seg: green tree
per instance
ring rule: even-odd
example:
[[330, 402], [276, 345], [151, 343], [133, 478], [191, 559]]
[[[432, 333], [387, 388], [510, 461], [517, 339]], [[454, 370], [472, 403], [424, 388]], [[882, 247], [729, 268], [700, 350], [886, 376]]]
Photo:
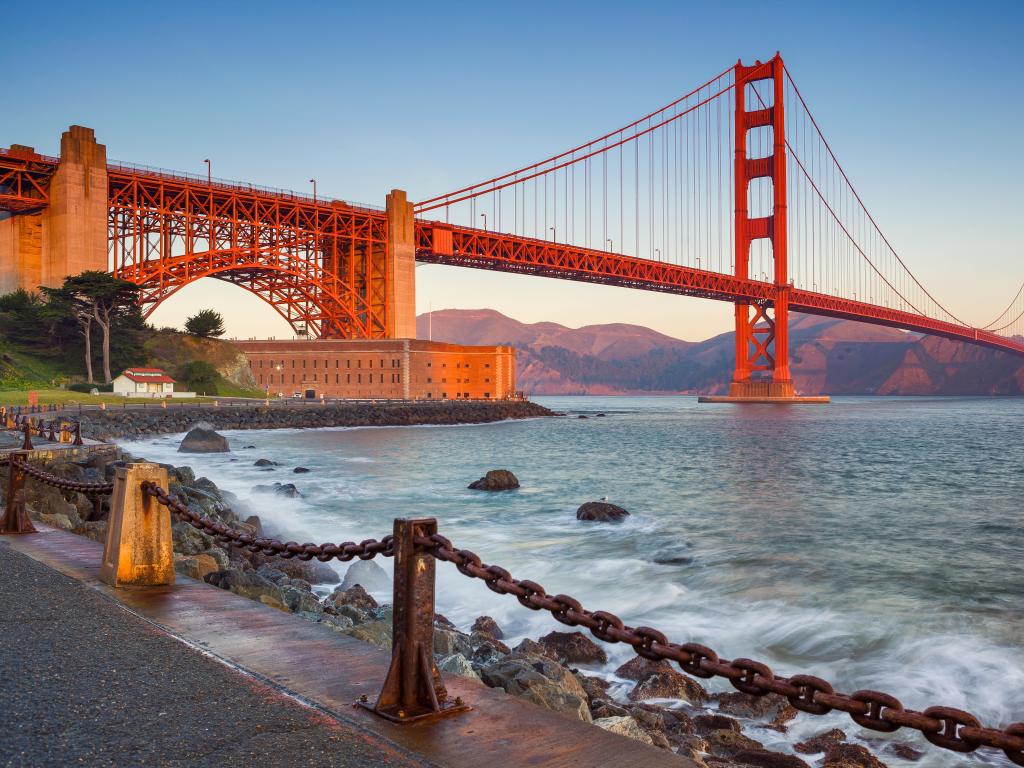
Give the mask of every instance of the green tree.
[[174, 373], [174, 378], [180, 383], [185, 384], [188, 390], [207, 394], [218, 394], [218, 384], [221, 378], [215, 367], [210, 363], [204, 360], [194, 360], [179, 366]]
[[102, 335], [102, 359], [104, 383], [108, 384], [112, 381], [111, 368], [111, 327], [120, 319], [138, 314], [139, 290], [135, 284], [114, 277], [104, 271], [87, 271], [80, 274], [67, 277], [60, 288], [41, 287], [41, 291], [48, 299], [48, 308], [52, 317], [64, 314], [74, 318], [84, 339], [86, 369], [89, 380], [93, 380], [91, 339], [93, 322], [100, 328]]
[[186, 332], [192, 335], [203, 338], [217, 337], [221, 336], [226, 332], [223, 323], [223, 318], [220, 313], [212, 309], [204, 309], [186, 319], [185, 328]]

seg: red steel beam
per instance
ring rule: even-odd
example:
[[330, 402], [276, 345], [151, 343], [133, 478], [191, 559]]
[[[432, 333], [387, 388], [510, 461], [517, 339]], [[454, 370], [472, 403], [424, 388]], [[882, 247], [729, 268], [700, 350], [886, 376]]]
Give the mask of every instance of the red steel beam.
[[[778, 290], [773, 284], [666, 263], [620, 255], [566, 244], [420, 220], [416, 222], [417, 261], [629, 287], [727, 301], [775, 302]], [[790, 310], [899, 328], [981, 345], [1007, 352], [1024, 355], [1024, 342], [978, 329], [932, 319], [916, 314], [788, 287]]]

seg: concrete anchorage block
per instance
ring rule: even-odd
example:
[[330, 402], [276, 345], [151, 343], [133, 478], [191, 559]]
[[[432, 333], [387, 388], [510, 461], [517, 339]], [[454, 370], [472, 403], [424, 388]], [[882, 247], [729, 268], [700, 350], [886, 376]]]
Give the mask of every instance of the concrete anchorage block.
[[175, 578], [170, 511], [142, 490], [141, 485], [145, 480], [167, 489], [168, 474], [166, 469], [156, 464], [146, 463], [134, 463], [116, 470], [106, 542], [99, 576], [100, 580], [114, 587], [135, 586], [156, 586], [173, 584]]

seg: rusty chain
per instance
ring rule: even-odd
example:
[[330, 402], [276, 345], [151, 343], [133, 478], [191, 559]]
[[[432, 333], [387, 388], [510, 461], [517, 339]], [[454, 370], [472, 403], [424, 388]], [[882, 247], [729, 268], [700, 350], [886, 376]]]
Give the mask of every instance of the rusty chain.
[[71, 480], [54, 475], [32, 466], [26, 462], [22, 462], [14, 458], [8, 457], [8, 460], [21, 469], [29, 476], [39, 481], [59, 489], [75, 491], [87, 495], [110, 495], [113, 491], [113, 483], [89, 482]]
[[177, 498], [151, 481], [141, 483], [143, 492], [155, 498], [157, 502], [178, 515], [194, 527], [212, 536], [218, 541], [246, 549], [251, 552], [288, 559], [293, 557], [303, 561], [308, 561], [314, 558], [324, 563], [334, 558], [342, 562], [356, 559], [369, 560], [378, 555], [389, 557], [394, 555], [394, 540], [392, 535], [388, 535], [379, 540], [368, 539], [358, 543], [353, 542], [316, 544], [310, 543], [283, 542], [273, 539], [255, 536], [245, 531], [232, 528], [220, 521], [192, 510]]
[[610, 612], [585, 610], [578, 600], [566, 595], [549, 596], [542, 586], [532, 581], [515, 579], [501, 566], [484, 564], [474, 552], [455, 548], [444, 535], [418, 536], [415, 542], [439, 560], [452, 562], [463, 575], [483, 580], [488, 588], [497, 593], [514, 595], [522, 605], [533, 610], [547, 610], [562, 624], [586, 627], [595, 637], [606, 642], [629, 644], [643, 659], [675, 661], [684, 672], [699, 678], [723, 677], [739, 691], [756, 696], [774, 693], [785, 697], [795, 709], [821, 716], [835, 709], [848, 713], [856, 723], [868, 729], [889, 733], [905, 726], [917, 730], [933, 745], [956, 752], [970, 752], [981, 746], [1001, 749], [1013, 763], [1024, 766], [1024, 723], [1015, 723], [1001, 730], [983, 727], [974, 715], [958, 709], [934, 706], [921, 712], [905, 708], [896, 697], [874, 690], [860, 690], [850, 694], [837, 693], [829, 682], [811, 675], [777, 676], [765, 664], [745, 658], [730, 660], [720, 658], [714, 650], [696, 643], [677, 644], [669, 642], [664, 633], [649, 627], [630, 627]]

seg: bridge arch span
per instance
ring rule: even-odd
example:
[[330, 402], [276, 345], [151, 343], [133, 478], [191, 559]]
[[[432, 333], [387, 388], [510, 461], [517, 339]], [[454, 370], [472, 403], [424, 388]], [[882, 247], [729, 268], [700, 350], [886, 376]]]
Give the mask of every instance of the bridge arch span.
[[202, 279], [211, 278], [237, 285], [270, 305], [291, 327], [297, 335], [337, 338], [372, 338], [375, 334], [373, 312], [357, 286], [352, 286], [331, 275], [310, 275], [310, 265], [285, 264], [276, 256], [263, 260], [257, 255], [241, 259], [236, 251], [198, 253], [158, 260], [140, 274], [120, 273], [120, 277], [139, 285], [143, 315], [147, 319], [158, 306], [184, 288]]

